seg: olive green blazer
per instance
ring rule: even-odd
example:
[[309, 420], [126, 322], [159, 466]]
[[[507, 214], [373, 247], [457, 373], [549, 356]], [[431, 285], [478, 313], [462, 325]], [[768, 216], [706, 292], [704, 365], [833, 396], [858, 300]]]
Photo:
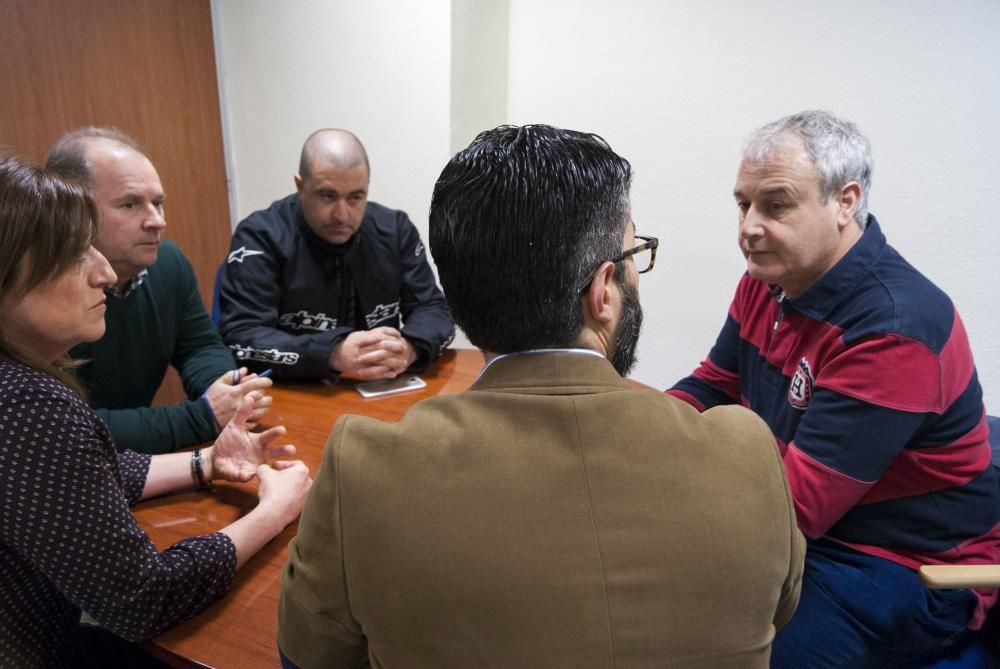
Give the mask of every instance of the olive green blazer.
[[703, 412], [658, 391], [630, 388], [604, 358], [574, 353], [509, 356], [496, 361], [467, 392], [420, 401], [397, 424], [346, 415], [335, 425], [289, 552], [279, 609], [278, 645], [300, 667], [545, 667], [767, 667], [772, 637], [791, 615], [798, 600], [804, 548], [775, 441], [765, 424], [750, 411], [732, 405]]

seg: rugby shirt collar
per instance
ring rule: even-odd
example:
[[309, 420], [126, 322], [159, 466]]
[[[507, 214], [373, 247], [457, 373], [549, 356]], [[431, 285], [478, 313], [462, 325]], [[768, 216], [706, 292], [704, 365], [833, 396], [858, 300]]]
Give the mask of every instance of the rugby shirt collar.
[[819, 321], [825, 320], [837, 304], [855, 289], [882, 254], [886, 246], [886, 240], [874, 215], [869, 215], [867, 225], [861, 237], [835, 265], [815, 282], [801, 295], [794, 299], [787, 298], [783, 302], [809, 318]]

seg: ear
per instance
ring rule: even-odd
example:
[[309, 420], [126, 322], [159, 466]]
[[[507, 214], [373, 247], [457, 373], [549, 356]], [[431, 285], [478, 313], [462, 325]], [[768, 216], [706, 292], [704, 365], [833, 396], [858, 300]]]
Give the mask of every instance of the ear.
[[609, 261], [601, 265], [583, 296], [585, 323], [592, 328], [601, 329], [608, 327], [616, 320], [616, 306], [620, 300], [618, 296], [618, 286], [613, 281], [615, 264]]
[[301, 193], [303, 185], [303, 179], [297, 172], [293, 177], [297, 192]]
[[840, 208], [838, 219], [838, 223], [841, 227], [855, 223], [854, 217], [860, 202], [862, 191], [860, 184], [856, 181], [852, 181], [842, 187], [838, 193], [834, 196]]

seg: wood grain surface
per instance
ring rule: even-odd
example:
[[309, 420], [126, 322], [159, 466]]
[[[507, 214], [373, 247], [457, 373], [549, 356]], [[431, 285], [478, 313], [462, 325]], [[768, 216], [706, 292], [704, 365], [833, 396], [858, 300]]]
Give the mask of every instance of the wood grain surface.
[[228, 250], [231, 228], [210, 0], [88, 0], [80, 3], [61, 0], [0, 0], [0, 80], [5, 94], [0, 95], [0, 146], [41, 163], [53, 143], [63, 133], [85, 125], [117, 126], [134, 137], [147, 148], [167, 194], [165, 236], [177, 243], [192, 261], [205, 301], [209, 304], [215, 275]]
[[[0, 148], [43, 163], [52, 144], [64, 133], [86, 125], [115, 126], [127, 132], [147, 148], [167, 194], [165, 237], [176, 242], [192, 262], [206, 307], [210, 308], [215, 273], [228, 252], [231, 228], [210, 0], [0, 0], [0, 122]], [[171, 369], [157, 400], [161, 404], [172, 404], [186, 398], [178, 377]]]

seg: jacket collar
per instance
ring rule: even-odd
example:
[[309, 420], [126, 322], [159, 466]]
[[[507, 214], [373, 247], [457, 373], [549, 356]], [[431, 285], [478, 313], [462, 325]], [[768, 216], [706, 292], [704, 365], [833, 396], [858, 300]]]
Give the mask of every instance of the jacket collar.
[[814, 320], [825, 320], [836, 305], [853, 291], [882, 255], [887, 243], [878, 223], [873, 215], [869, 215], [868, 223], [861, 237], [835, 265], [815, 282], [801, 295], [794, 299], [786, 299], [785, 302], [799, 312]]
[[569, 352], [554, 352], [545, 354], [521, 355], [511, 355], [495, 360], [486, 368], [470, 389], [474, 391], [493, 391], [551, 395], [588, 394], [613, 390], [629, 389], [629, 387], [605, 357]]

